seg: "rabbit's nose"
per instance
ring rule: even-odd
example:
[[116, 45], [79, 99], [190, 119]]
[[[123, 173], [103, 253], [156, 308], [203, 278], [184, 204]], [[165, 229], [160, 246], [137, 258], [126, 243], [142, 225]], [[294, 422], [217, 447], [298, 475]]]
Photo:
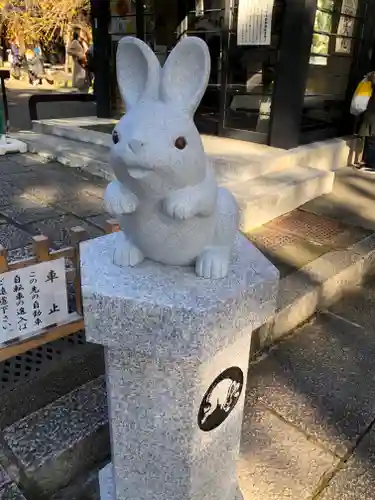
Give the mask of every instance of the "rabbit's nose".
[[142, 149], [144, 145], [144, 144], [141, 140], [135, 139], [133, 139], [129, 141], [129, 147], [134, 154], [135, 154], [139, 153]]

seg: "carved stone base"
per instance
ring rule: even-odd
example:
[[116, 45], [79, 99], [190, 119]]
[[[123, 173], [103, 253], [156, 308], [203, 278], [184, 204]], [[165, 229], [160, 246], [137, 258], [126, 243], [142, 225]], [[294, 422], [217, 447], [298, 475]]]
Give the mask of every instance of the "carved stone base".
[[116, 233], [81, 244], [81, 270], [87, 341], [105, 345], [106, 370], [113, 469], [109, 466], [100, 474], [102, 500], [146, 499], [151, 500], [241, 500], [238, 488], [236, 466], [239, 449], [251, 337], [252, 332], [270, 318], [275, 311], [278, 282], [278, 272], [256, 248], [240, 234], [236, 239], [227, 278], [216, 280], [197, 278], [193, 268], [165, 266], [146, 260], [134, 268], [118, 267], [113, 262], [113, 252], [120, 234]]

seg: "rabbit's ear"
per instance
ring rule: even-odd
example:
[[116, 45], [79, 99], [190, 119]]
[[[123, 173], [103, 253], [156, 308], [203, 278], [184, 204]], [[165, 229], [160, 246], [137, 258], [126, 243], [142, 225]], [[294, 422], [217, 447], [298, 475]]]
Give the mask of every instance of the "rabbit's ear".
[[157, 99], [159, 90], [160, 80], [160, 64], [157, 58], [149, 46], [144, 42], [134, 37], [127, 36], [121, 39], [118, 45], [116, 63], [118, 85], [123, 100], [128, 110], [135, 106], [141, 100], [150, 100]]
[[205, 42], [201, 39], [197, 37], [184, 37], [176, 46], [170, 54], [162, 70], [161, 77], [161, 86], [160, 91], [162, 100], [179, 108], [188, 114], [193, 115], [197, 108], [202, 98], [208, 83], [210, 72], [210, 56], [208, 48]]

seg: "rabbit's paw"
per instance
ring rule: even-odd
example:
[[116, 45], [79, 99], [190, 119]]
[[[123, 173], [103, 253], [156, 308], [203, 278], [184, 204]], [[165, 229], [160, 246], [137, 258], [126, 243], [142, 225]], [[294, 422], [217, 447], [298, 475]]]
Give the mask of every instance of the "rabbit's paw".
[[192, 218], [195, 214], [195, 208], [190, 197], [184, 196], [181, 192], [173, 193], [164, 200], [164, 212], [172, 218], [182, 220], [186, 220]]
[[205, 249], [202, 253], [197, 259], [195, 268], [196, 274], [200, 277], [208, 279], [218, 279], [223, 278], [227, 275], [229, 266], [229, 252], [227, 248], [223, 247], [212, 247]]
[[124, 267], [133, 267], [140, 263], [145, 259], [141, 251], [134, 245], [130, 241], [126, 240], [116, 247], [114, 254], [114, 263], [119, 266]]
[[105, 192], [104, 197], [105, 208], [107, 212], [114, 216], [129, 214], [135, 212], [138, 206], [139, 202], [137, 198], [133, 193], [129, 191], [124, 189], [121, 184], [117, 181], [112, 181], [107, 187]]

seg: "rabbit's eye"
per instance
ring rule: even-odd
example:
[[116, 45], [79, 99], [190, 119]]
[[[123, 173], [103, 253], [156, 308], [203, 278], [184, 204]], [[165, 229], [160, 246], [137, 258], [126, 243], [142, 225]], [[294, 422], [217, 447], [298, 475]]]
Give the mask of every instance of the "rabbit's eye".
[[113, 143], [116, 144], [120, 141], [120, 138], [118, 133], [115, 129], [112, 134]]
[[182, 150], [186, 147], [187, 143], [186, 139], [184, 137], [180, 136], [175, 141], [175, 147], [180, 150]]

